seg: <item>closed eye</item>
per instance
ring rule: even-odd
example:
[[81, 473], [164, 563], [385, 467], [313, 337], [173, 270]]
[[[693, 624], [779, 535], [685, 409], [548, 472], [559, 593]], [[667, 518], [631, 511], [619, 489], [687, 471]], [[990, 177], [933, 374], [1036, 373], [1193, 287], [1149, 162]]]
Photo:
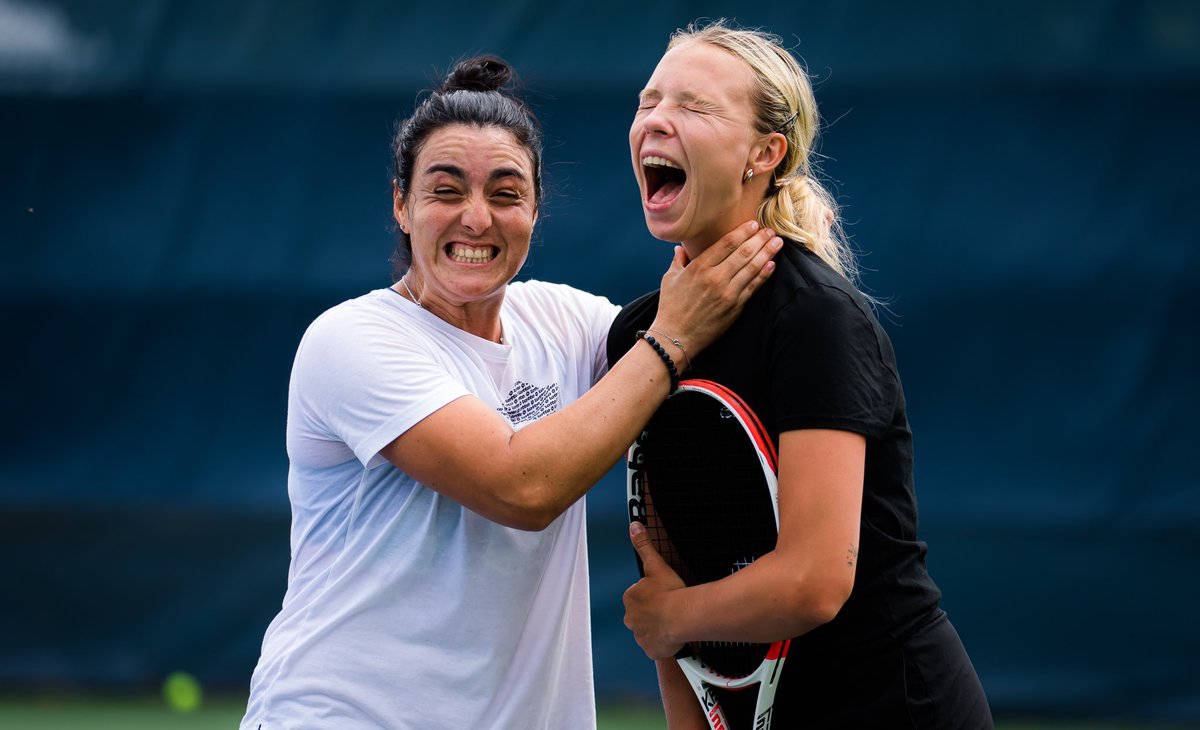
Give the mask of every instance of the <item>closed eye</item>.
[[662, 98], [660, 94], [653, 90], [647, 89], [639, 93], [637, 107], [640, 111], [654, 108]]

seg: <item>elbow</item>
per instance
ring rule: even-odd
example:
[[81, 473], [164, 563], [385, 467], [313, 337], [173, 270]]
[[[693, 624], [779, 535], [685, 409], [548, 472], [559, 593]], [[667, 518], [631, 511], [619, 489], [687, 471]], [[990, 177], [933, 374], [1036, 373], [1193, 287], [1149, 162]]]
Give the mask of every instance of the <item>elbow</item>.
[[821, 592], [811, 609], [811, 615], [815, 627], [828, 623], [836, 617], [849, 598], [852, 587], [852, 581], [847, 581], [844, 590], [841, 584]]
[[554, 491], [550, 486], [537, 481], [528, 481], [510, 490], [500, 510], [501, 514], [492, 519], [514, 529], [534, 532], [546, 529], [565, 509], [554, 498]]
[[527, 511], [515, 516], [507, 525], [516, 529], [529, 532], [539, 532], [547, 528], [554, 520], [559, 515], [541, 511]]
[[849, 598], [853, 588], [853, 574], [835, 576], [815, 576], [794, 586], [792, 605], [796, 607], [795, 615], [799, 619], [796, 634], [804, 633], [832, 621], [838, 614]]

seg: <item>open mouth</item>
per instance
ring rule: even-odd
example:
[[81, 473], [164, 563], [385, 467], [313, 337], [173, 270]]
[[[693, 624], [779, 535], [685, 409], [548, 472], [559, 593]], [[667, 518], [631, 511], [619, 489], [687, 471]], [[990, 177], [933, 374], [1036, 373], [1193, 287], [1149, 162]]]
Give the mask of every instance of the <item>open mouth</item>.
[[666, 158], [650, 155], [642, 158], [643, 171], [646, 184], [647, 201], [656, 206], [662, 206], [669, 205], [678, 195], [686, 182], [686, 174], [680, 166]]
[[499, 251], [497, 247], [489, 245], [472, 245], [459, 242], [450, 242], [443, 247], [447, 256], [457, 262], [478, 264], [489, 262], [497, 256]]

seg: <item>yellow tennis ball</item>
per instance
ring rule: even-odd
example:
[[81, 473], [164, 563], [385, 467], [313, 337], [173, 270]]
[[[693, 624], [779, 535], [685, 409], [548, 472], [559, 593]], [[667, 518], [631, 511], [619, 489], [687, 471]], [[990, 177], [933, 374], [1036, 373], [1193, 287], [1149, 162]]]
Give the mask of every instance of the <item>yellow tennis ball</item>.
[[194, 711], [200, 707], [202, 700], [202, 692], [200, 684], [195, 677], [185, 671], [175, 671], [168, 675], [163, 684], [163, 697], [169, 707], [174, 711], [184, 713]]

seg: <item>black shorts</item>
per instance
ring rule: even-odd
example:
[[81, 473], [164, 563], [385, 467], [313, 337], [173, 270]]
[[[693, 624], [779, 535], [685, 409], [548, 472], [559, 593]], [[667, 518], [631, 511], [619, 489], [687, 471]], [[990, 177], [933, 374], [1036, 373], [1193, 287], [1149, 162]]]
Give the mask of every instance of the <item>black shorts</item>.
[[[798, 656], [789, 656], [776, 698], [772, 729], [803, 728], [807, 730], [992, 730], [993, 723], [985, 694], [956, 630], [941, 610], [904, 641], [853, 658], [837, 657], [815, 663]], [[758, 686], [753, 685], [744, 691], [720, 692], [731, 730], [749, 728]]]

